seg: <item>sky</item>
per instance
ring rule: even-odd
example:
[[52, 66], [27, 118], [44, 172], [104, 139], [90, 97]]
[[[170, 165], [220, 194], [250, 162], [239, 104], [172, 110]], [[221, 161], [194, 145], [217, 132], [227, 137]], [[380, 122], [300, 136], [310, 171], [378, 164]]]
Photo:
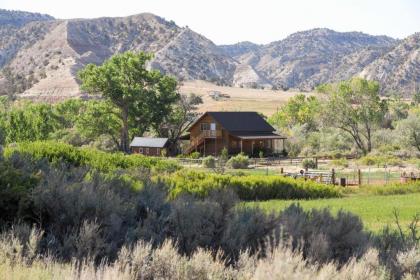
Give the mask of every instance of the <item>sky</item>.
[[338, 31], [359, 31], [374, 35], [386, 35], [400, 39], [420, 31], [420, 0], [293, 0], [289, 1], [281, 0], [136, 0], [64, 0], [0, 0], [0, 8], [4, 9], [46, 13], [60, 19], [126, 16], [145, 12], [149, 12], [174, 21], [180, 26], [186, 26], [210, 39], [217, 44], [230, 44], [242, 41], [250, 41], [261, 44], [283, 39], [292, 33], [315, 28], [328, 28]]

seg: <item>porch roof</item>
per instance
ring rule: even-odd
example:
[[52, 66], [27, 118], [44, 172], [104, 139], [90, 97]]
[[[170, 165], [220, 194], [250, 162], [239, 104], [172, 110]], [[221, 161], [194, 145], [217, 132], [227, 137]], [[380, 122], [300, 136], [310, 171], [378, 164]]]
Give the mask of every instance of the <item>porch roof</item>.
[[286, 137], [273, 133], [266, 134], [268, 133], [262, 134], [243, 134], [237, 133], [239, 134], [233, 133], [231, 135], [242, 140], [254, 140], [254, 139], [258, 140], [263, 139], [263, 140], [268, 139], [287, 139]]

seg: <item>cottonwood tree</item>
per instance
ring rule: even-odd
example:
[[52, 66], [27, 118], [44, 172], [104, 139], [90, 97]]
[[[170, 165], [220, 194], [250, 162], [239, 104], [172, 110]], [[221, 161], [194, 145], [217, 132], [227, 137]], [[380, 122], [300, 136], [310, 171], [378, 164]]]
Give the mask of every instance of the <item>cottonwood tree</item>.
[[279, 128], [291, 128], [297, 125], [305, 125], [308, 131], [313, 131], [317, 130], [317, 117], [319, 110], [320, 105], [318, 99], [314, 96], [309, 96], [307, 97], [303, 94], [299, 94], [289, 100], [285, 105], [280, 108], [280, 110], [269, 118], [269, 122]]
[[203, 103], [202, 99], [199, 95], [191, 94], [189, 95], [182, 95], [178, 101], [173, 107], [171, 114], [169, 114], [164, 118], [163, 122], [157, 123], [154, 124], [154, 128], [160, 137], [165, 137], [169, 138], [170, 147], [168, 152], [173, 153], [177, 152], [178, 144], [180, 137], [186, 132], [189, 127], [197, 118], [199, 114], [197, 111], [199, 105]]
[[341, 82], [337, 84], [324, 85], [317, 90], [327, 95], [326, 102], [322, 115], [324, 123], [336, 127], [350, 135], [353, 139], [356, 145], [364, 155], [372, 151], [372, 133], [381, 123], [384, 117], [386, 110], [386, 102], [381, 101], [379, 94], [379, 83], [372, 81], [356, 78], [351, 80]]
[[408, 116], [408, 118], [403, 120], [398, 123], [397, 127], [398, 135], [400, 135], [402, 139], [404, 144], [410, 147], [414, 147], [416, 149], [420, 152], [420, 115], [419, 115], [412, 113]]
[[99, 137], [102, 135], [108, 135], [117, 148], [121, 150], [119, 138], [119, 134], [121, 129], [121, 121], [119, 117], [119, 112], [118, 108], [114, 106], [111, 102], [102, 100], [100, 101], [95, 100], [86, 102], [85, 105], [76, 121], [75, 126], [80, 133], [84, 136], [90, 139], [94, 139]]
[[138, 53], [127, 52], [115, 55], [99, 66], [92, 64], [87, 65], [84, 69], [79, 72], [79, 77], [82, 82], [82, 89], [86, 91], [90, 94], [101, 94], [104, 99], [109, 101], [118, 108], [118, 117], [121, 121], [119, 146], [121, 151], [129, 152], [129, 130], [135, 131], [137, 135], [142, 135], [152, 124], [163, 120], [165, 116], [171, 112], [173, 103], [179, 99], [179, 95], [176, 90], [177, 88], [177, 82], [174, 78], [161, 74], [159, 71], [147, 69], [147, 62], [152, 59], [152, 54], [142, 52]]

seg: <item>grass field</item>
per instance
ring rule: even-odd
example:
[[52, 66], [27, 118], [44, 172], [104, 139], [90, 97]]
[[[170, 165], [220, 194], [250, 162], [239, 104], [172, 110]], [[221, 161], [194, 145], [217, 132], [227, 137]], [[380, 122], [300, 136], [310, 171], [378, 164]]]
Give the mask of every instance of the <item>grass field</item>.
[[396, 227], [393, 212], [395, 208], [398, 211], [401, 225], [406, 228], [416, 213], [420, 215], [420, 193], [413, 193], [415, 194], [395, 195], [382, 196], [376, 195], [354, 195], [342, 198], [334, 199], [322, 199], [302, 201], [292, 200], [273, 200], [262, 202], [250, 202], [245, 205], [255, 207], [257, 206], [268, 211], [276, 211], [281, 210], [293, 203], [299, 203], [305, 209], [329, 207], [335, 213], [341, 209], [357, 214], [361, 217], [366, 228], [376, 232], [382, 229], [385, 225], [389, 225], [394, 228]]
[[[288, 91], [275, 91], [267, 89], [257, 89], [219, 86], [205, 81], [186, 81], [180, 88], [180, 92], [184, 94], [194, 93], [202, 97], [204, 103], [198, 107], [200, 112], [211, 111], [256, 111], [265, 114], [266, 116], [270, 116], [274, 113], [285, 103], [292, 97], [297, 95], [300, 92]], [[209, 93], [217, 91], [224, 95], [229, 96], [226, 98], [221, 98], [218, 100], [211, 98]], [[309, 95], [312, 93], [304, 93]]]

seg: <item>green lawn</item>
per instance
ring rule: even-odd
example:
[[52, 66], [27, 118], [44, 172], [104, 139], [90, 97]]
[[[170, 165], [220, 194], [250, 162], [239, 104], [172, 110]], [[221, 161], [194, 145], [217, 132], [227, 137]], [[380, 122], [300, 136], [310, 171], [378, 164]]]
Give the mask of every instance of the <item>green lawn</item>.
[[336, 212], [341, 209], [351, 212], [360, 216], [364, 223], [365, 227], [373, 231], [378, 231], [388, 224], [393, 227], [395, 227], [393, 212], [394, 208], [399, 212], [400, 222], [405, 228], [409, 224], [416, 213], [420, 215], [420, 193], [412, 193], [414, 194], [394, 195], [383, 196], [375, 195], [354, 195], [342, 198], [332, 199], [324, 199], [299, 201], [295, 200], [273, 200], [262, 202], [249, 202], [245, 204], [248, 206], [257, 206], [269, 211], [274, 211], [283, 209], [293, 203], [299, 203], [305, 209], [329, 207], [331, 211]]

